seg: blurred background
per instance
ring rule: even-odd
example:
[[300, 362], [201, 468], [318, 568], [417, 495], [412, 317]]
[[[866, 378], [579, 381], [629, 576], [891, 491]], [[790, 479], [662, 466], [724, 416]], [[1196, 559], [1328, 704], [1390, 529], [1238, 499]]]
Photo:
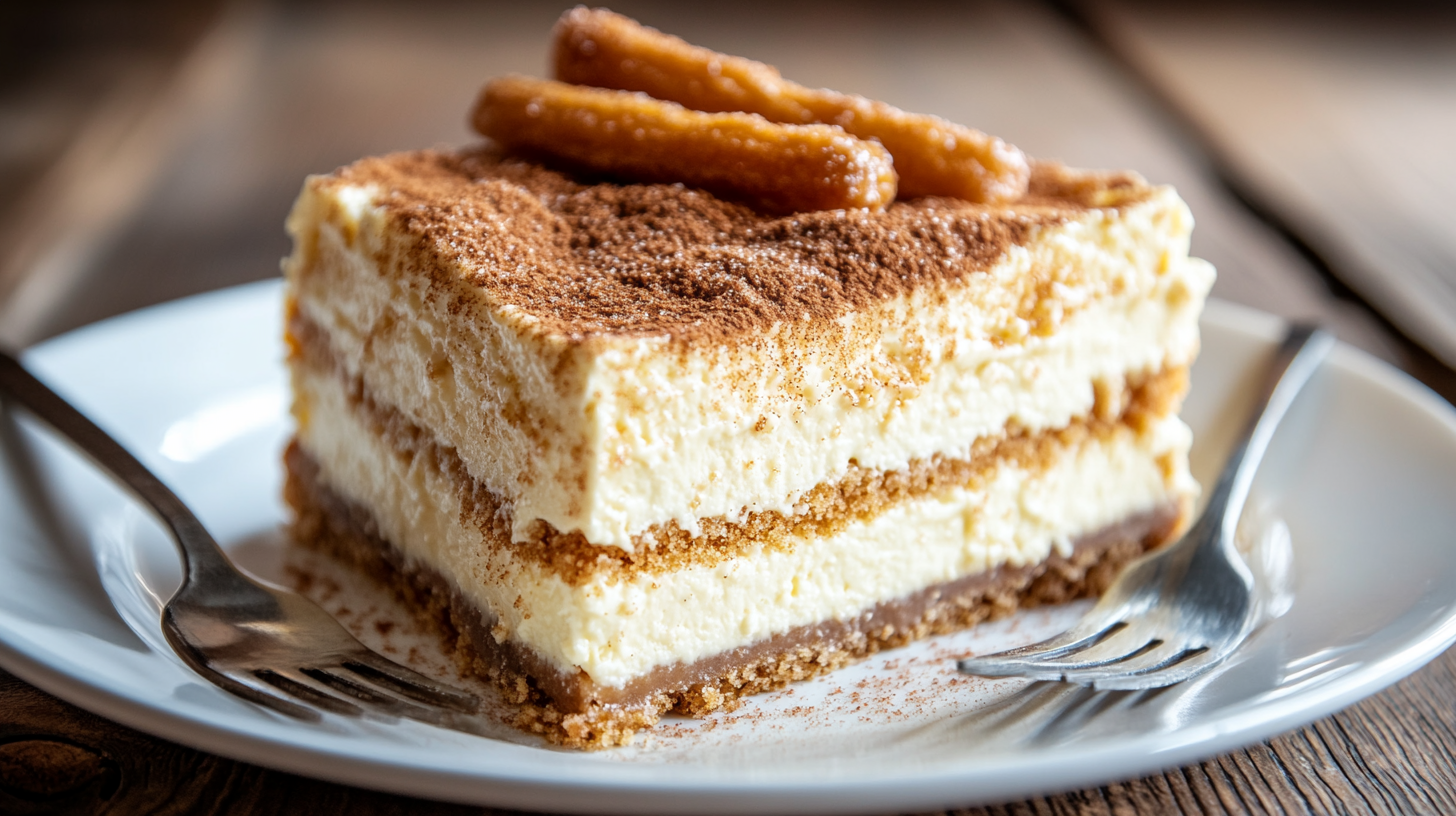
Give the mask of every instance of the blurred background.
[[[692, 4], [622, 0], [612, 8], [700, 44], [774, 63], [791, 79], [882, 99], [906, 109], [934, 113], [997, 134], [1035, 155], [1082, 166], [1134, 168], [1153, 181], [1176, 184], [1198, 219], [1193, 249], [1220, 269], [1215, 295], [1285, 315], [1324, 319], [1345, 339], [1415, 373], [1451, 399], [1456, 389], [1456, 16], [1442, 4], [1079, 2], [763, 2]], [[485, 78], [507, 72], [545, 73], [550, 28], [564, 2], [241, 2], [145, 0], [125, 4], [64, 0], [0, 8], [0, 342], [18, 347], [120, 312], [208, 290], [275, 276], [288, 246], [281, 224], [304, 177], [372, 153], [471, 142], [464, 115]]]

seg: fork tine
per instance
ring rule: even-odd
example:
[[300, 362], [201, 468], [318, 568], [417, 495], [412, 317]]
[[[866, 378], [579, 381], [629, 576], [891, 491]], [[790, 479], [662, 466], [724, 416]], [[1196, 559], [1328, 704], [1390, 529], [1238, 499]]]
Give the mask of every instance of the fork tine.
[[[1162, 639], [1155, 637], [1141, 637], [1122, 644], [1114, 648], [1098, 650], [1096, 654], [1083, 653], [1082, 659], [1069, 660], [1044, 660], [1033, 665], [1045, 671], [1064, 673], [1086, 671], [1104, 671], [1108, 673], [1122, 673], [1124, 666], [1128, 664], [1139, 664], [1150, 656], [1159, 654], [1167, 645]], [[1152, 658], [1155, 662], [1162, 658]]]
[[1125, 659], [1097, 666], [1075, 667], [1065, 667], [1063, 681], [1100, 688], [1101, 681], [1127, 676], [1142, 675], [1158, 671], [1206, 651], [1204, 647], [1190, 648], [1186, 642], [1160, 642]]
[[999, 676], [1020, 676], [1043, 680], [1064, 680], [1069, 674], [1085, 670], [1097, 671], [1106, 668], [1106, 673], [1116, 673], [1124, 662], [1136, 659], [1163, 646], [1161, 641], [1155, 639], [1142, 641], [1131, 646], [1124, 645], [1117, 649], [1086, 659], [1069, 661], [1028, 659], [1001, 662], [984, 670], [997, 672]]
[[1177, 660], [1171, 660], [1161, 666], [1151, 668], [1140, 673], [1106, 678], [1097, 681], [1094, 687], [1100, 690], [1133, 690], [1165, 687], [1193, 678], [1218, 665], [1233, 647], [1233, 644], [1219, 649], [1209, 649], [1189, 656], [1179, 655]]
[[358, 717], [364, 713], [362, 708], [354, 703], [322, 690], [310, 683], [308, 676], [290, 669], [256, 669], [251, 673], [261, 681], [302, 700], [320, 709], [343, 716]]
[[[1256, 623], [1252, 574], [1233, 548], [1234, 527], [1247, 500], [1259, 462], [1268, 448], [1276, 426], [1335, 342], [1333, 336], [1313, 326], [1293, 325], [1279, 345], [1257, 392], [1258, 410], [1249, 418], [1210, 494], [1202, 515], [1180, 541], [1133, 561], [1104, 593], [1085, 621], [1069, 635], [1009, 652], [958, 662], [962, 673], [1064, 680], [1104, 689], [1132, 690], [1165, 686], [1191, 678], [1217, 664], [1244, 640]], [[1121, 618], [1129, 627], [1078, 639], [1112, 617]], [[1188, 648], [1189, 638], [1219, 644], [1214, 648]], [[1132, 651], [1115, 651], [1125, 643], [1143, 644]]]
[[963, 673], [985, 676], [1006, 676], [1019, 673], [1020, 668], [1013, 668], [1007, 672], [1006, 667], [1019, 667], [1025, 664], [1081, 652], [1101, 644], [1126, 628], [1126, 624], [1118, 621], [1090, 633], [1079, 627], [1055, 637], [1022, 647], [982, 656], [963, 659], [957, 662], [957, 669]]
[[396, 717], [406, 717], [414, 719], [434, 719], [432, 714], [433, 710], [361, 683], [351, 678], [320, 668], [300, 668], [303, 674], [349, 697], [373, 711]]
[[364, 679], [415, 701], [464, 713], [475, 713], [480, 708], [480, 699], [475, 695], [436, 681], [373, 652], [366, 652], [354, 655], [342, 662], [343, 667]]
[[245, 700], [287, 716], [309, 722], [318, 722], [322, 718], [320, 713], [315, 709], [304, 706], [271, 693], [265, 692], [235, 678], [217, 671], [208, 666], [193, 665], [192, 668], [213, 684]]
[[1033, 653], [1021, 658], [997, 660], [989, 665], [977, 666], [977, 674], [995, 672], [995, 676], [1024, 676], [1037, 679], [1060, 680], [1063, 674], [1071, 671], [1109, 667], [1109, 671], [1119, 671], [1123, 662], [1136, 659], [1162, 646], [1164, 642], [1159, 627], [1146, 620], [1139, 620], [1129, 624], [1125, 623], [1100, 636], [1095, 642], [1073, 651], [1066, 650]]

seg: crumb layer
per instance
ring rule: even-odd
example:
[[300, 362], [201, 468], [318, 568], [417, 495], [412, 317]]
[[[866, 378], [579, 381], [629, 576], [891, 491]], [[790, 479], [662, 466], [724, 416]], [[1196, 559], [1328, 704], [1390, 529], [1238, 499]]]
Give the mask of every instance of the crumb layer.
[[1183, 522], [1183, 510], [1176, 504], [1138, 515], [1076, 540], [1070, 556], [1055, 555], [1030, 567], [1003, 567], [929, 588], [900, 599], [881, 603], [850, 620], [833, 620], [802, 627], [692, 663], [659, 667], [620, 688], [599, 686], [582, 672], [561, 672], [523, 646], [500, 636], [494, 617], [471, 602], [441, 573], [408, 559], [382, 536], [369, 511], [338, 496], [319, 480], [318, 465], [296, 443], [287, 450], [285, 497], [295, 512], [294, 541], [346, 562], [399, 596], [426, 624], [438, 632], [462, 671], [489, 679], [519, 708], [518, 725], [557, 743], [583, 749], [623, 744], [668, 712], [699, 716], [721, 708], [734, 708], [741, 697], [813, 677], [887, 648], [1005, 616], [1021, 608], [1057, 603], [1100, 594], [1129, 560], [1166, 542]]
[[[790, 515], [776, 510], [751, 511], [736, 519], [721, 516], [699, 518], [696, 534], [671, 521], [648, 528], [631, 550], [591, 543], [580, 531], [563, 532], [541, 519], [531, 522], [524, 540], [513, 540], [506, 530], [516, 525], [515, 508], [474, 476], [457, 451], [374, 393], [362, 377], [352, 376], [331, 350], [322, 327], [296, 312], [287, 319], [296, 404], [311, 416], [317, 409], [303, 396], [312, 392], [307, 380], [315, 377], [342, 385], [350, 409], [402, 459], [432, 462], [453, 481], [470, 524], [478, 529], [490, 546], [511, 549], [517, 558], [534, 560], [572, 586], [582, 586], [604, 574], [626, 579], [640, 572], [661, 573], [693, 566], [713, 566], [765, 547], [781, 547], [801, 537], [831, 537], [852, 523], [866, 523], [895, 506], [952, 489], [978, 484], [1008, 462], [1034, 472], [1045, 471], [1085, 440], [1104, 440], [1127, 428], [1143, 434], [1176, 412], [1188, 388], [1188, 368], [1179, 366], [1154, 371], [1118, 382], [1120, 389], [1097, 388], [1091, 412], [1061, 428], [1036, 432], [1011, 424], [999, 433], [978, 439], [967, 457], [940, 455], [914, 460], [902, 469], [884, 470], [853, 464], [841, 478], [820, 483], [800, 497]], [[1182, 469], [1182, 463], [1168, 463], [1169, 469]]]

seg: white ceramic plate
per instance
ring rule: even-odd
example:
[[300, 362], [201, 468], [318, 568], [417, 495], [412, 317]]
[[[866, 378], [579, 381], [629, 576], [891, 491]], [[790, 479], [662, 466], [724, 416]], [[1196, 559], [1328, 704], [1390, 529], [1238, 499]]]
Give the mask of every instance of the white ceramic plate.
[[[195, 677], [162, 645], [155, 616], [178, 574], [170, 543], [143, 511], [25, 418], [7, 429], [0, 481], [0, 666], [99, 715], [197, 748], [296, 773], [397, 792], [498, 806], [586, 812], [885, 812], [989, 802], [1137, 776], [1234, 749], [1330, 713], [1412, 672], [1456, 640], [1456, 412], [1424, 387], [1358, 351], [1341, 347], [1290, 414], [1256, 483], [1256, 501], [1289, 524], [1294, 552], [1294, 604], [1215, 674], [1159, 693], [1095, 693], [1055, 685], [956, 677], [951, 657], [1025, 642], [1067, 624], [1083, 607], [1040, 612], [889, 653], [818, 681], [752, 699], [740, 711], [703, 720], [671, 720], [629, 749], [584, 754], [551, 749], [503, 728], [478, 737], [417, 724], [329, 719], [321, 726], [300, 725], [238, 701]], [[278, 454], [288, 432], [276, 282], [181, 301], [97, 324], [30, 350], [26, 363], [126, 444], [180, 493], [238, 558], [264, 574], [276, 569], [281, 520]], [[1213, 303], [1185, 417], [1199, 434], [1194, 470], [1206, 482], [1242, 413], [1241, 401], [1280, 327], [1275, 318]], [[406, 652], [408, 632], [381, 633], [357, 620], [380, 647]], [[377, 618], [395, 614], [383, 603], [365, 610]]]

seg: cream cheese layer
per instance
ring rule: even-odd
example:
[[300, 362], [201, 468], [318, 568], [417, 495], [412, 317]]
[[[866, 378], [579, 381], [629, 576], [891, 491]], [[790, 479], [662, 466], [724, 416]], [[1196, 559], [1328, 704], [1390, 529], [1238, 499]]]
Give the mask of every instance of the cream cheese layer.
[[1054, 460], [1036, 467], [1003, 462], [975, 484], [903, 502], [872, 518], [851, 522], [835, 535], [757, 546], [712, 565], [656, 571], [603, 572], [572, 584], [520, 551], [528, 545], [491, 543], [463, 510], [460, 483], [431, 456], [406, 456], [371, 429], [336, 377], [306, 367], [294, 369], [301, 446], [320, 464], [322, 479], [343, 498], [370, 509], [382, 535], [405, 554], [453, 580], [463, 594], [498, 622], [497, 637], [514, 639], [566, 673], [579, 668], [598, 684], [617, 688], [659, 666], [692, 662], [808, 624], [852, 617], [878, 603], [903, 598], [918, 590], [1003, 565], [1037, 564], [1054, 551], [1066, 554], [1073, 539], [1193, 494], [1186, 461], [1191, 432], [1174, 416], [1138, 431], [1124, 425], [1065, 448]]
[[890, 471], [935, 454], [964, 457], [978, 438], [1001, 434], [1009, 425], [1031, 430], [1057, 428], [1091, 412], [1099, 386], [1119, 394], [1124, 379], [1191, 363], [1198, 346], [1197, 318], [1214, 276], [1210, 265], [1187, 256], [1191, 217], [1172, 189], [1162, 188], [1125, 208], [1075, 211], [1063, 222], [1037, 228], [989, 269], [957, 284], [929, 286], [830, 321], [780, 323], [735, 342], [684, 344], [658, 337], [598, 336], [579, 343], [542, 331], [532, 314], [491, 302], [470, 279], [501, 272], [436, 248], [423, 269], [419, 249], [375, 202], [378, 191], [326, 178], [310, 179], [288, 222], [296, 250], [284, 264], [293, 305], [327, 335], [332, 353], [346, 373], [457, 451], [472, 477], [513, 507], [514, 537], [525, 540], [537, 518], [596, 544], [632, 549], [650, 527], [670, 523], [696, 535], [700, 517], [740, 518], [760, 510], [790, 514], [806, 490], [841, 477], [853, 465]]

